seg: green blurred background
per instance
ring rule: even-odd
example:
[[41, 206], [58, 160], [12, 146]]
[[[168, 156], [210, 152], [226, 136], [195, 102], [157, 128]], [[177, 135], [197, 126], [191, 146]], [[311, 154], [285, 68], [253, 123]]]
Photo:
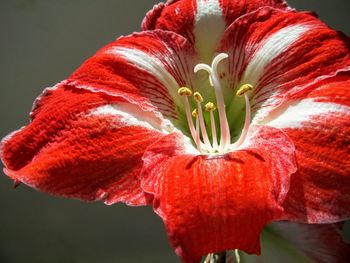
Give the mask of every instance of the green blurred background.
[[[65, 78], [98, 49], [121, 35], [126, 35], [134, 31], [138, 31], [140, 23], [145, 13], [159, 1], [153, 0], [59, 0], [0, 0], [0, 138], [28, 123], [28, 116], [33, 100], [46, 86], [51, 86]], [[106, 206], [100, 203], [84, 203], [79, 201], [52, 197], [22, 186], [14, 191], [11, 181], [1, 173], [0, 180], [0, 263], [62, 263], [171, 262], [180, 262], [168, 244], [161, 220], [148, 208], [131, 208], [121, 205]], [[321, 18], [334, 28], [350, 34], [350, 0], [288, 0], [290, 5], [301, 10], [313, 10], [318, 12]]]

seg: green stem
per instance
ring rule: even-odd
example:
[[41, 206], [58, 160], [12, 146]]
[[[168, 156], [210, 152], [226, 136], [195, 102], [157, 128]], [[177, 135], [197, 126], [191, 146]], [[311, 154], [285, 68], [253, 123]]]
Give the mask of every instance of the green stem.
[[224, 252], [213, 253], [209, 254], [208, 255], [204, 261], [204, 263], [225, 263], [226, 261], [226, 251], [222, 251]]

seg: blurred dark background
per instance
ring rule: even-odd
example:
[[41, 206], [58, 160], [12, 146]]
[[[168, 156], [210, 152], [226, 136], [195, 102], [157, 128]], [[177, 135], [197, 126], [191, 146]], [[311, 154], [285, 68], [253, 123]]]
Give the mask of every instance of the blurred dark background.
[[[138, 31], [140, 23], [145, 13], [159, 1], [153, 0], [59, 0], [0, 0], [0, 124], [0, 138], [28, 123], [28, 115], [33, 101], [43, 88], [53, 85], [66, 77], [98, 49], [121, 35], [126, 35], [134, 31]], [[161, 220], [153, 212], [150, 208], [130, 208], [123, 205], [106, 206], [100, 203], [84, 203], [76, 200], [62, 199], [39, 193], [25, 186], [13, 189], [11, 180], [1, 173], [0, 180], [0, 263], [61, 263], [172, 262], [180, 262], [168, 244]], [[337, 30], [350, 34], [350, 0], [288, 0], [290, 5], [301, 10], [312, 10], [317, 12], [321, 19]]]

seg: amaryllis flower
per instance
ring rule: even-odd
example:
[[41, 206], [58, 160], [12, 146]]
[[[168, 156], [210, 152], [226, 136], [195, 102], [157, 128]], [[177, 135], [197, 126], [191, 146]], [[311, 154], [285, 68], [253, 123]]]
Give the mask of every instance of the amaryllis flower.
[[[197, 262], [206, 254], [237, 249], [252, 254], [260, 254], [259, 236], [265, 225], [277, 221], [290, 221], [312, 224], [336, 223], [350, 218], [350, 69], [349, 38], [329, 28], [312, 14], [296, 12], [280, 0], [173, 0], [155, 6], [147, 15], [142, 25], [142, 32], [120, 38], [100, 50], [69, 77], [51, 88], [47, 88], [34, 104], [30, 124], [4, 138], [1, 145], [1, 157], [5, 167], [5, 173], [15, 181], [52, 194], [91, 201], [100, 200], [108, 204], [120, 202], [135, 206], [152, 205], [155, 211], [163, 220], [172, 246], [184, 262]], [[301, 233], [290, 242], [299, 243], [310, 241], [318, 250], [304, 246], [303, 251], [318, 262], [346, 262], [349, 258], [348, 246], [344, 244], [337, 225], [320, 226], [280, 223], [274, 227], [283, 233]]]

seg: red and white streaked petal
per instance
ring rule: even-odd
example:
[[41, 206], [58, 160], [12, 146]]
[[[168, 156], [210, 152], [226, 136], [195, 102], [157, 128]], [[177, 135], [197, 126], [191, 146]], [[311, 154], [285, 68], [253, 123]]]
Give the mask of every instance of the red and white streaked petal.
[[318, 83], [313, 84], [307, 89], [302, 90], [302, 91], [297, 93], [291, 97], [291, 100], [301, 100], [305, 98], [312, 99], [317, 102], [332, 103], [336, 105], [340, 105], [350, 107], [349, 88], [350, 90], [350, 71], [342, 72], [331, 78], [328, 78]]
[[312, 225], [314, 224], [302, 224], [287, 222], [279, 222], [270, 225], [269, 227], [277, 234], [289, 242], [300, 251], [315, 262], [322, 263], [339, 263], [350, 262], [350, 245], [346, 244], [342, 236], [341, 230], [338, 225], [332, 224]]
[[160, 17], [165, 7], [170, 4], [169, 1], [166, 3], [161, 2], [158, 4], [154, 5], [152, 9], [148, 11], [143, 20], [141, 24], [141, 29], [144, 31], [155, 30], [158, 18]]
[[238, 88], [241, 84], [250, 83], [255, 89], [251, 98], [253, 111], [257, 111], [256, 120], [262, 120], [277, 106], [321, 80], [334, 76], [340, 72], [350, 70], [350, 40], [340, 33], [330, 29], [323, 23], [311, 15], [304, 13], [287, 12], [266, 7], [238, 19], [227, 29], [218, 52], [229, 52], [230, 58], [226, 76], [229, 88]]
[[142, 30], [148, 30], [161, 29], [171, 31], [182, 35], [188, 39], [195, 46], [201, 58], [202, 62], [209, 63], [220, 40], [225, 29], [235, 20], [239, 17], [262, 7], [269, 6], [276, 8], [288, 9], [287, 5], [284, 1], [278, 0], [262, 0], [246, 1], [210, 0], [177, 0], [169, 1], [165, 4], [156, 5], [146, 16], [142, 24]]
[[193, 32], [195, 37], [195, 44], [196, 50], [202, 62], [206, 63], [210, 63], [213, 58], [213, 55], [218, 44], [226, 27], [222, 11], [223, 11], [219, 0], [196, 0], [197, 7], [195, 17]]
[[95, 55], [84, 63], [80, 68], [73, 73], [67, 81], [67, 85], [107, 94], [113, 96], [119, 96], [133, 103], [137, 103], [143, 107], [150, 105], [155, 106], [164, 116], [176, 119], [178, 114], [177, 107], [183, 103], [176, 91], [182, 86], [192, 86], [193, 69], [196, 62], [196, 57], [193, 48], [186, 39], [181, 36], [171, 32], [157, 30], [148, 32], [136, 33], [130, 36], [120, 38], [102, 49]]
[[189, 154], [184, 148], [181, 135], [177, 134], [168, 135], [149, 148], [143, 158], [145, 164], [141, 176], [141, 183], [144, 190], [154, 196], [153, 203], [154, 208], [164, 221], [170, 241], [179, 256], [187, 263], [198, 262], [204, 254], [230, 249], [240, 249], [250, 253], [260, 254], [259, 236], [262, 229], [266, 223], [279, 219], [283, 212], [280, 206], [284, 199], [289, 188], [289, 176], [296, 171], [294, 155], [294, 147], [289, 138], [277, 129], [266, 127], [254, 127], [255, 130], [246, 144], [246, 148], [221, 156], [209, 156]]
[[312, 90], [307, 94], [303, 95], [305, 99], [296, 101], [281, 108], [274, 119], [270, 120], [267, 125], [282, 129], [294, 142], [296, 149], [296, 156], [298, 164], [298, 172], [292, 177], [290, 190], [284, 205], [286, 219], [312, 223], [327, 223], [341, 221], [350, 217], [350, 107], [349, 103], [350, 73], [344, 73], [339, 76], [325, 80], [317, 85], [313, 85]]
[[42, 97], [33, 114], [33, 120], [29, 125], [3, 139], [1, 143], [1, 158], [5, 166], [4, 172], [17, 182], [22, 182], [36, 189], [56, 195], [77, 198], [89, 201], [102, 200], [107, 204], [112, 204], [116, 202], [124, 202], [131, 205], [145, 205], [147, 201], [138, 178], [142, 165], [142, 156], [146, 148], [165, 134], [162, 130], [162, 122], [151, 112], [146, 112], [131, 104], [115, 100], [109, 101], [101, 95], [73, 90], [62, 87], [46, 92], [46, 96]]
[[[322, 123], [326, 122], [322, 120], [322, 118], [333, 119], [346, 119], [350, 113], [350, 107], [339, 104], [328, 102], [317, 102], [315, 99], [311, 98], [298, 101], [295, 101], [292, 103], [284, 105], [278, 108], [278, 113], [277, 117], [273, 118], [269, 122], [267, 118], [266, 125], [282, 129], [291, 128], [298, 129], [302, 129], [306, 128], [311, 125], [311, 123], [319, 121]], [[331, 125], [335, 125], [332, 122]]]

